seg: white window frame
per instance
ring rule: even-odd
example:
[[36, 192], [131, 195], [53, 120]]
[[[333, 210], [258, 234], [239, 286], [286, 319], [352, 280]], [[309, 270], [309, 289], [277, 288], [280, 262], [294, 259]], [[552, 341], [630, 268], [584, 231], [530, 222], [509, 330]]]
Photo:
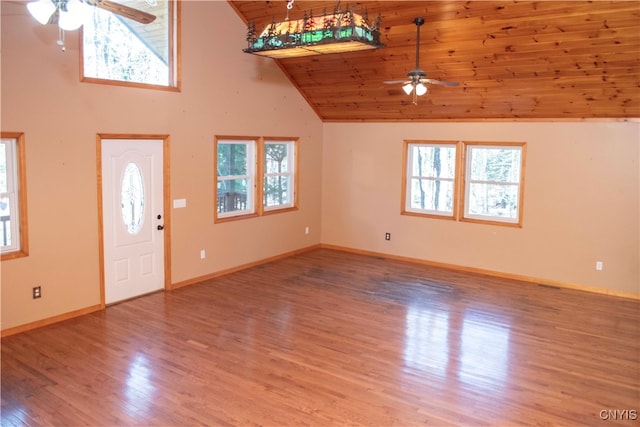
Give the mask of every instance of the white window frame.
[[[232, 137], [216, 137], [215, 150], [215, 186], [214, 186], [216, 205], [214, 212], [216, 220], [240, 217], [244, 217], [256, 214], [256, 207], [255, 203], [256, 197], [256, 166], [257, 140], [248, 138], [243, 139], [239, 139]], [[245, 209], [223, 212], [218, 212], [218, 183], [222, 181], [229, 181], [238, 179], [247, 179], [247, 184], [246, 205]], [[239, 145], [247, 145], [245, 161], [247, 166], [247, 175], [235, 175], [219, 176], [218, 171], [218, 150], [219, 146], [224, 144]]]
[[9, 236], [11, 244], [6, 246], [2, 246], [0, 250], [2, 260], [26, 256], [28, 255], [27, 241], [27, 226], [26, 217], [27, 213], [26, 204], [26, 183], [25, 160], [24, 137], [24, 133], [6, 132], [1, 132], [1, 144], [4, 145], [6, 156], [7, 192], [0, 193], [0, 198], [8, 198], [11, 211], [9, 216], [10, 230]]
[[[402, 214], [426, 216], [445, 219], [456, 219], [457, 211], [459, 156], [459, 141], [433, 141], [411, 140], [404, 140], [404, 146], [403, 167], [404, 171], [403, 184], [403, 191]], [[416, 147], [445, 148], [453, 148], [455, 151], [455, 158], [453, 168], [453, 174], [452, 178], [436, 177], [425, 175], [420, 176], [414, 175], [412, 169], [414, 152]], [[424, 209], [416, 208], [411, 206], [412, 196], [412, 187], [411, 182], [415, 179], [431, 181], [450, 182], [453, 188], [452, 211], [442, 210]]]
[[[521, 227], [523, 215], [525, 164], [526, 152], [526, 143], [520, 142], [463, 142], [464, 164], [464, 195], [461, 221], [480, 222]], [[495, 181], [479, 180], [471, 178], [473, 155], [474, 149], [516, 150], [520, 152], [520, 156], [519, 175], [517, 180], [511, 181]], [[514, 218], [495, 215], [488, 215], [474, 214], [469, 212], [471, 189], [472, 184], [481, 184], [516, 187], [517, 191], [517, 211]]]
[[[166, 20], [168, 24], [168, 80], [167, 84], [154, 84], [113, 79], [98, 77], [85, 76], [84, 32], [83, 29], [80, 38], [80, 74], [82, 82], [122, 86], [137, 87], [179, 92], [181, 89], [181, 69], [179, 62], [181, 57], [180, 50], [180, 46], [181, 8], [179, 0], [158, 0], [158, 3], [168, 3], [168, 15]], [[95, 13], [100, 13], [109, 12], [96, 9]], [[146, 25], [155, 25], [153, 23]]]
[[[278, 211], [285, 209], [294, 208], [296, 205], [297, 184], [295, 179], [297, 175], [297, 140], [282, 140], [278, 139], [264, 138], [262, 146], [262, 156], [263, 162], [262, 167], [263, 171], [262, 178], [262, 203], [264, 214], [271, 212]], [[277, 176], [286, 177], [288, 184], [288, 199], [286, 203], [268, 206], [265, 198], [267, 178], [272, 177], [279, 177]], [[266, 147], [269, 145], [285, 145], [287, 148], [287, 168], [286, 172], [276, 172], [268, 173], [266, 169], [267, 160], [266, 157]]]

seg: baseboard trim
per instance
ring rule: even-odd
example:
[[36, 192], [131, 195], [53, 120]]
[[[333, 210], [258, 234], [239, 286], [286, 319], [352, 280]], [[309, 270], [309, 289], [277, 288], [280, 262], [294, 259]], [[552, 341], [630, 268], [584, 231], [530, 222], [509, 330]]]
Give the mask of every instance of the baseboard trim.
[[[173, 284], [164, 290], [168, 291], [214, 278], [263, 264], [269, 263], [292, 256], [312, 251], [320, 248], [320, 243], [303, 248], [291, 251], [249, 263], [223, 270], [207, 275], [194, 278]], [[105, 305], [99, 304], [48, 318], [9, 328], [0, 331], [0, 337], [6, 337], [70, 319], [104, 309]]]
[[10, 328], [4, 329], [0, 332], [2, 338], [28, 331], [70, 319], [102, 310], [104, 306], [100, 304], [73, 311], [47, 318]]
[[438, 262], [415, 258], [364, 250], [341, 246], [328, 244], [320, 244], [321, 248], [356, 254], [365, 255], [407, 262], [460, 271], [486, 275], [494, 277], [516, 280], [538, 285], [540, 284], [555, 287], [595, 293], [631, 299], [640, 300], [640, 294], [636, 294], [627, 292], [622, 292], [568, 283], [533, 277], [478, 268]]
[[222, 270], [206, 275], [193, 278], [172, 284], [168, 290], [174, 290], [186, 286], [209, 280], [236, 272], [271, 262], [277, 261], [283, 259], [296, 255], [312, 251], [321, 248], [320, 244], [314, 245], [284, 253], [234, 267]]
[[[167, 290], [173, 290], [264, 264], [276, 261], [322, 248], [344, 252], [395, 260], [460, 271], [486, 275], [501, 278], [511, 279], [538, 285], [540, 284], [555, 287], [601, 294], [631, 299], [640, 300], [640, 294], [615, 291], [527, 276], [453, 264], [437, 262], [421, 259], [359, 249], [329, 244], [316, 244], [252, 262], [172, 284]], [[106, 307], [102, 303], [37, 321], [5, 329], [0, 332], [0, 337], [2, 338], [31, 330], [102, 310]]]

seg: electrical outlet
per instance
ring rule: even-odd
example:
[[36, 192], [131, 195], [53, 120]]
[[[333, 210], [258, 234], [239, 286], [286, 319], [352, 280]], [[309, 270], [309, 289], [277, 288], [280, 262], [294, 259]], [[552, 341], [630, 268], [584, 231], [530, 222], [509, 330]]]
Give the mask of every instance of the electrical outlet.
[[41, 286], [35, 286], [37, 287], [33, 287], [32, 292], [33, 299], [36, 299], [41, 298], [42, 295], [41, 290]]
[[309, 232], [309, 227], [307, 227], [309, 226], [305, 227], [305, 234], [307, 234], [308, 236]]
[[597, 261], [595, 265], [596, 270], [598, 271], [602, 271], [603, 269], [603, 262], [601, 261]]
[[391, 235], [388, 231], [386, 234], [385, 232], [385, 240], [389, 241], [391, 239]]
[[206, 253], [204, 249], [203, 248], [200, 252], [200, 259], [205, 259], [206, 257]]

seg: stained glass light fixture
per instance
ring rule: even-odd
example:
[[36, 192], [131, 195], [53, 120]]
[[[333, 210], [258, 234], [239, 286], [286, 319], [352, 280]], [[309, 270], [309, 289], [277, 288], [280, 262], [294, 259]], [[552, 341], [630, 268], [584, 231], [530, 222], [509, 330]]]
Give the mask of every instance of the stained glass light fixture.
[[278, 59], [313, 55], [338, 53], [380, 48], [385, 46], [380, 42], [380, 16], [371, 23], [366, 13], [362, 14], [355, 13], [352, 9], [348, 8], [344, 10], [335, 10], [330, 13], [325, 12], [319, 15], [305, 12], [302, 19], [292, 20], [286, 19], [281, 22], [272, 21], [258, 37], [254, 23], [249, 24], [247, 38], [248, 46], [244, 52]]

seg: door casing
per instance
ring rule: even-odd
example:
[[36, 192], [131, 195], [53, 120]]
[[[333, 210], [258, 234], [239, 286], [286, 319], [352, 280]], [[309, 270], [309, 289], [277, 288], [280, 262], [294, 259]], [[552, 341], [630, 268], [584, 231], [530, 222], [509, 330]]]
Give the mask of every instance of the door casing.
[[164, 290], [171, 290], [171, 247], [170, 243], [171, 231], [170, 202], [170, 170], [169, 153], [170, 139], [169, 135], [163, 134], [109, 134], [101, 133], [96, 135], [97, 182], [98, 208], [98, 230], [100, 285], [100, 305], [103, 309], [106, 306], [105, 285], [104, 244], [104, 224], [103, 211], [104, 203], [102, 195], [103, 180], [102, 147], [103, 140], [121, 139], [140, 140], [147, 140], [151, 139], [162, 140], [163, 162], [163, 207], [164, 229]]

